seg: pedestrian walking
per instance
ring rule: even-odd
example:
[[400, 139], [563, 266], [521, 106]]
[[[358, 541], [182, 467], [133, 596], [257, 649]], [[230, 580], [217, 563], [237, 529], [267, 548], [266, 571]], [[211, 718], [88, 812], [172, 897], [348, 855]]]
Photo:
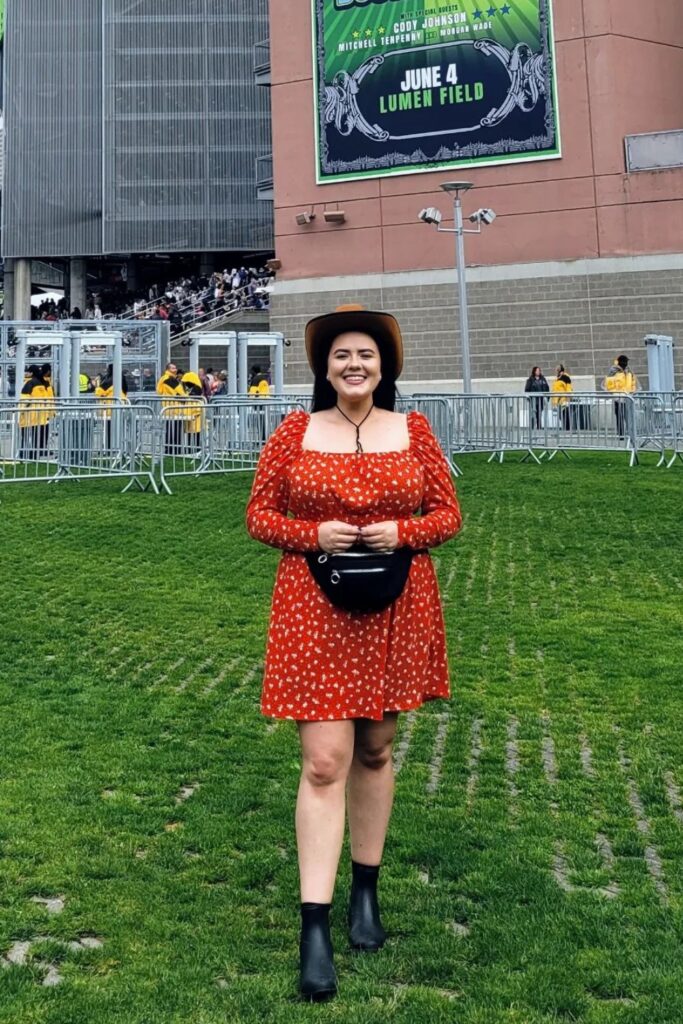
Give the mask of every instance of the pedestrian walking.
[[399, 713], [420, 707], [426, 701], [450, 696], [444, 625], [437, 580], [428, 550], [456, 535], [462, 519], [449, 467], [426, 417], [417, 412], [395, 413], [396, 381], [403, 367], [401, 328], [392, 315], [348, 305], [309, 321], [305, 335], [307, 357], [314, 374], [313, 412], [292, 411], [269, 438], [259, 462], [246, 515], [251, 536], [283, 551], [273, 595], [261, 704], [263, 715], [296, 721], [302, 754], [302, 770], [295, 813], [301, 889], [300, 994], [306, 999], [323, 1000], [338, 990], [329, 930], [329, 915], [348, 810], [352, 860], [349, 936], [352, 947], [369, 952], [381, 949], [386, 939], [378, 905], [377, 886], [393, 798], [392, 747]]
[[570, 377], [564, 366], [561, 363], [557, 368], [556, 373], [556, 377], [552, 384], [550, 389], [554, 396], [551, 400], [552, 407], [557, 411], [561, 427], [566, 430], [570, 430], [571, 426], [570, 405], [571, 400], [569, 396], [573, 391], [573, 385]]
[[621, 354], [615, 360], [603, 382], [603, 389], [615, 395], [614, 408], [618, 437], [623, 440], [626, 435], [627, 429], [627, 411], [628, 407], [627, 400], [621, 396], [636, 393], [640, 388], [637, 377], [629, 368], [629, 359], [625, 354]]
[[[550, 389], [548, 383], [539, 366], [534, 366], [531, 371], [530, 375], [525, 384], [524, 392], [534, 396], [542, 395], [549, 392]], [[541, 429], [544, 409], [546, 400], [542, 397], [533, 397], [530, 401], [531, 424], [532, 428]]]

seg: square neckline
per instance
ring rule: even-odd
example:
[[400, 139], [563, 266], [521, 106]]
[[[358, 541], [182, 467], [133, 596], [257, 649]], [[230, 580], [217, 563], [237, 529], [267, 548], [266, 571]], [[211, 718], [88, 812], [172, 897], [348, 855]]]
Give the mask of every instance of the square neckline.
[[300, 448], [303, 453], [309, 452], [320, 455], [328, 456], [335, 455], [354, 456], [356, 457], [370, 455], [405, 454], [411, 452], [413, 445], [413, 439], [411, 431], [411, 411], [404, 414], [406, 418], [406, 425], [409, 443], [407, 447], [400, 449], [391, 449], [379, 451], [365, 451], [361, 452], [353, 451], [337, 452], [305, 447], [303, 443], [306, 434], [311, 421], [312, 414], [308, 412], [304, 412], [307, 417], [306, 427], [301, 437]]

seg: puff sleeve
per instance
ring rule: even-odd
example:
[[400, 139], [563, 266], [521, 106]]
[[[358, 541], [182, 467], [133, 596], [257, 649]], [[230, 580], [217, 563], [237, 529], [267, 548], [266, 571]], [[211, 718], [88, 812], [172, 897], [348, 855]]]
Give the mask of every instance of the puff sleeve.
[[461, 528], [462, 518], [449, 466], [427, 418], [422, 413], [412, 412], [409, 416], [409, 428], [411, 440], [411, 449], [421, 464], [424, 472], [424, 488], [420, 516], [397, 520], [399, 539], [399, 545], [417, 549], [439, 545], [454, 536]]
[[308, 414], [302, 411], [296, 411], [289, 414], [269, 438], [260, 456], [246, 513], [247, 530], [253, 538], [271, 546], [295, 552], [306, 552], [318, 549], [318, 522], [288, 518], [289, 488], [287, 470], [301, 450], [301, 445], [308, 421]]

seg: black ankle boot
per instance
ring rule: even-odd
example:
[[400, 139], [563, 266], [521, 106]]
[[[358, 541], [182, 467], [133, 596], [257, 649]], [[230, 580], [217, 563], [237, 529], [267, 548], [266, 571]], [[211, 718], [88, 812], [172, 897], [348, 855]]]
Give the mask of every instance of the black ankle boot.
[[337, 980], [333, 960], [333, 953], [330, 935], [329, 918], [330, 904], [310, 903], [301, 903], [302, 922], [300, 948], [300, 993], [304, 999], [312, 1001], [322, 1001], [333, 997], [337, 990]]
[[377, 886], [379, 866], [368, 866], [352, 861], [352, 882], [349, 911], [350, 942], [355, 949], [375, 952], [382, 948], [386, 940], [386, 933], [381, 923], [377, 895]]

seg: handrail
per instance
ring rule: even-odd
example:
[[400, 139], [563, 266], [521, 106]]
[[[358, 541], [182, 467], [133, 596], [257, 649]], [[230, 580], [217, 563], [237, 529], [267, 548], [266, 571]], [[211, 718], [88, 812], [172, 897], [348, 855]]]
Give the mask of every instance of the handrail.
[[[171, 335], [171, 345], [185, 344], [190, 333], [208, 324], [216, 326], [229, 322], [237, 316], [252, 309], [258, 309], [247, 304], [247, 300], [251, 298], [250, 285], [245, 285], [229, 293], [228, 300], [231, 304], [230, 308], [222, 307], [215, 309], [205, 310], [200, 313], [195, 313], [193, 299], [188, 299], [180, 303], [176, 303], [176, 307], [182, 318], [182, 328]], [[124, 313], [116, 318], [143, 323], [151, 319], [145, 312], [158, 305], [164, 299], [158, 299], [140, 308], [137, 314], [133, 313], [129, 316]], [[269, 291], [266, 286], [261, 285], [262, 292], [268, 297]], [[264, 309], [269, 309], [269, 303], [265, 303]]]

